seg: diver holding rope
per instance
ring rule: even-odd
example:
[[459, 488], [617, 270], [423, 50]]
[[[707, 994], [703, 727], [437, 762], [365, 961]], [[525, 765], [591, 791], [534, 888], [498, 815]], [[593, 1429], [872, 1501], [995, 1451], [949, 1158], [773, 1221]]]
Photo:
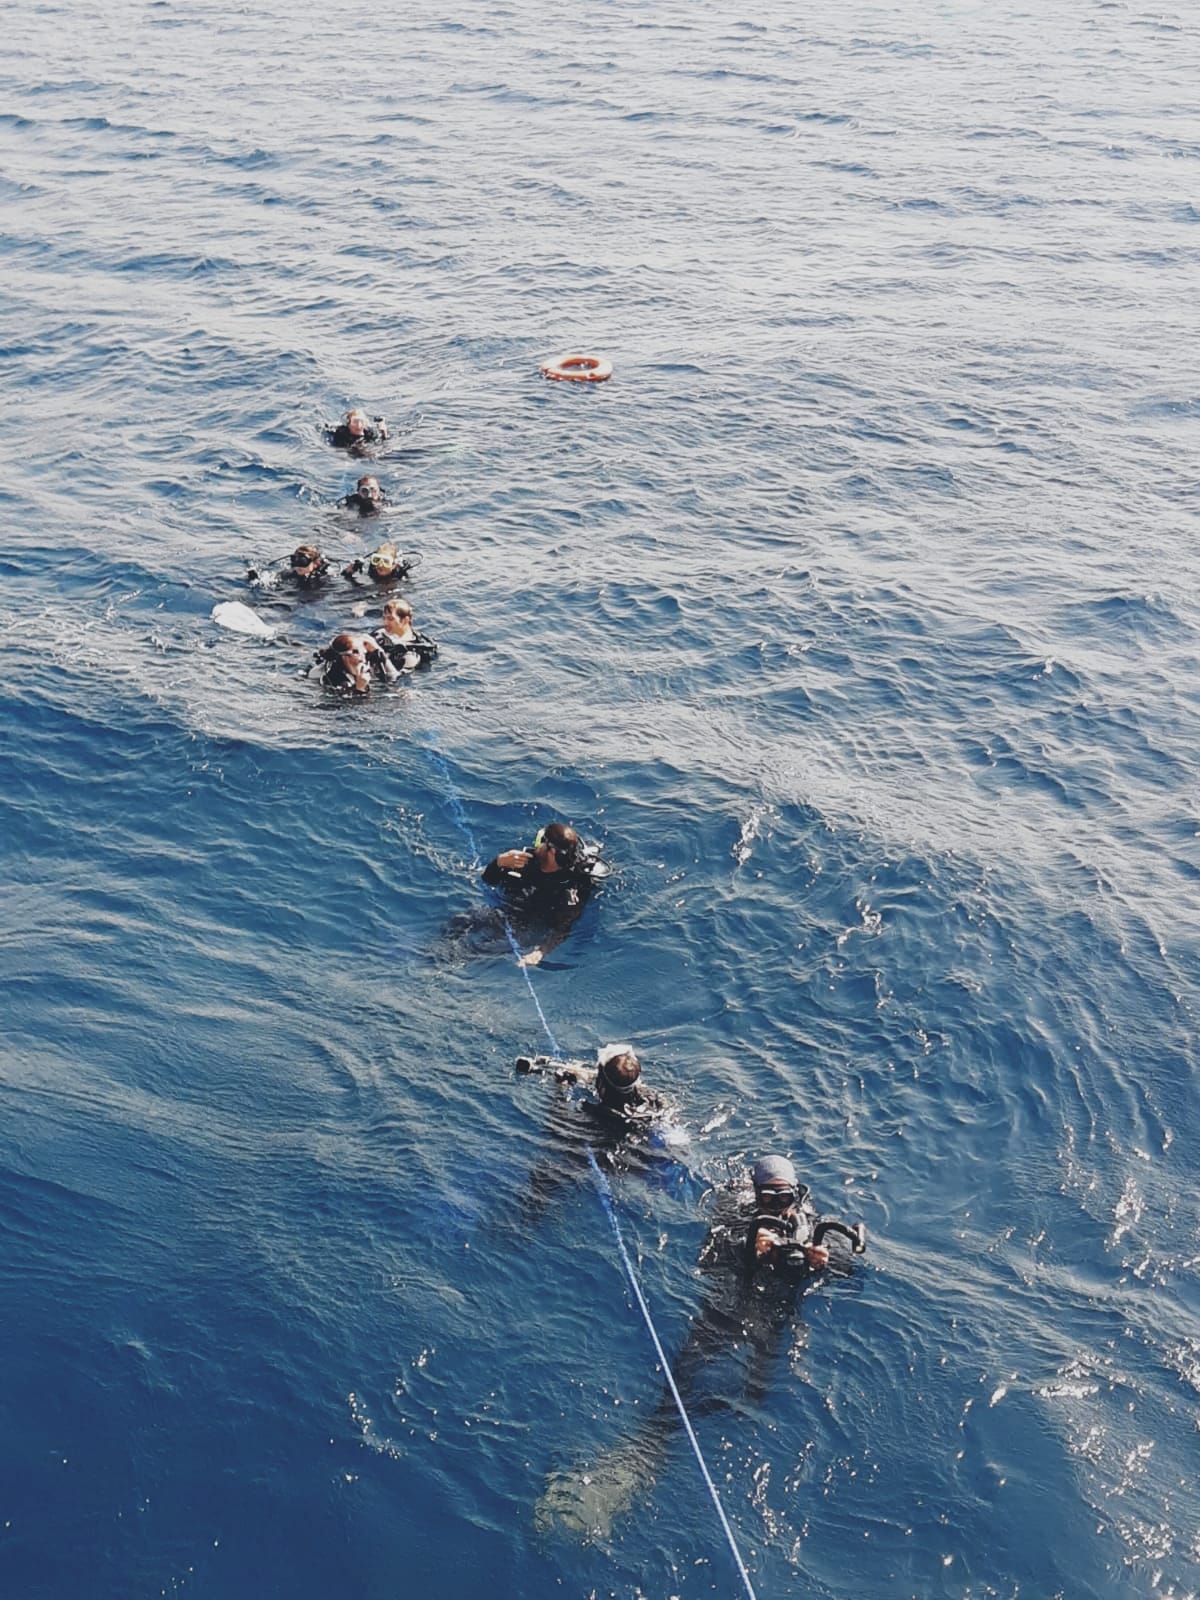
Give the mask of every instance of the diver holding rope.
[[607, 1169], [643, 1176], [674, 1161], [678, 1147], [687, 1143], [686, 1134], [673, 1122], [673, 1107], [664, 1095], [644, 1085], [640, 1060], [629, 1043], [614, 1043], [598, 1047], [594, 1062], [541, 1055], [516, 1057], [515, 1070], [518, 1075], [550, 1074], [560, 1091], [553, 1098], [545, 1126], [557, 1146], [554, 1157], [538, 1163], [531, 1172], [528, 1191], [520, 1209], [520, 1223], [523, 1228], [535, 1223], [562, 1190], [587, 1171], [589, 1150]]
[[645, 1128], [664, 1112], [666, 1104], [661, 1095], [641, 1084], [642, 1065], [630, 1044], [618, 1043], [599, 1047], [594, 1065], [579, 1059], [558, 1060], [545, 1055], [517, 1057], [514, 1068], [518, 1074], [551, 1073], [559, 1086], [584, 1086], [594, 1092], [584, 1103], [602, 1125], [624, 1133]]

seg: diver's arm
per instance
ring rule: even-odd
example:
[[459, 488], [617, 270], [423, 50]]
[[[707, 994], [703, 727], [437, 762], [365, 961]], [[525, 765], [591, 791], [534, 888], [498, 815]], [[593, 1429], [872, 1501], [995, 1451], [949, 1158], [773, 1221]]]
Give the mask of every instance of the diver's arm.
[[751, 1270], [758, 1265], [777, 1265], [781, 1259], [788, 1259], [783, 1253], [793, 1251], [798, 1247], [803, 1250], [806, 1265], [814, 1271], [828, 1265], [829, 1251], [820, 1244], [816, 1236], [807, 1242], [791, 1239], [783, 1230], [775, 1217], [758, 1218], [752, 1226], [747, 1242], [748, 1265]]
[[591, 1063], [577, 1059], [561, 1059], [545, 1055], [516, 1057], [515, 1072], [525, 1075], [550, 1071], [558, 1084], [577, 1084], [585, 1079], [594, 1080], [597, 1070]]
[[598, 1076], [597, 1069], [589, 1063], [582, 1061], [569, 1061], [556, 1064], [554, 1073], [555, 1081], [561, 1085], [577, 1085], [585, 1082], [588, 1086], [594, 1086]]
[[532, 858], [530, 852], [521, 850], [509, 850], [498, 855], [483, 868], [482, 877], [484, 883], [491, 887], [498, 887], [504, 882], [506, 874], [511, 871], [520, 871]]
[[380, 674], [387, 682], [394, 682], [399, 678], [400, 674], [383, 648], [376, 648], [368, 653], [367, 658], [369, 667]]

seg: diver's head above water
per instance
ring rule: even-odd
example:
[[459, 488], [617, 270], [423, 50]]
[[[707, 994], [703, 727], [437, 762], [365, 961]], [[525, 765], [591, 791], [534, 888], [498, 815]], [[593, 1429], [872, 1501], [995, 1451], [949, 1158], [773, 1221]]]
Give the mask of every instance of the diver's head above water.
[[600, 1099], [605, 1104], [618, 1107], [627, 1105], [639, 1097], [638, 1084], [641, 1074], [640, 1062], [630, 1045], [622, 1043], [601, 1047], [597, 1052], [598, 1066], [596, 1088]]
[[366, 660], [366, 649], [364, 640], [359, 636], [346, 631], [337, 635], [332, 641], [327, 651], [328, 660], [339, 661], [348, 669], [352, 669]]
[[411, 632], [413, 617], [412, 605], [400, 595], [387, 600], [382, 608], [383, 626], [388, 633], [398, 636], [403, 636]]
[[791, 1210], [801, 1198], [801, 1192], [795, 1169], [791, 1161], [782, 1156], [769, 1155], [758, 1159], [752, 1170], [752, 1180], [754, 1185], [756, 1201], [760, 1209], [782, 1214]]
[[289, 559], [290, 569], [296, 580], [301, 583], [310, 582], [321, 576], [325, 570], [326, 565], [318, 548], [311, 544], [302, 544], [295, 549]]
[[399, 575], [398, 570], [401, 566], [400, 557], [394, 544], [384, 543], [368, 557], [368, 567], [371, 577], [377, 581], [385, 581]]
[[533, 852], [543, 872], [573, 871], [579, 860], [581, 842], [577, 831], [571, 826], [558, 822], [554, 822], [541, 829], [535, 838]]
[[376, 643], [371, 637], [347, 631], [337, 634], [326, 648], [316, 652], [316, 658], [325, 664], [321, 679], [326, 685], [336, 688], [350, 688], [359, 693], [366, 693], [369, 689], [373, 670], [385, 678], [394, 679], [394, 671], [385, 670], [387, 666]]

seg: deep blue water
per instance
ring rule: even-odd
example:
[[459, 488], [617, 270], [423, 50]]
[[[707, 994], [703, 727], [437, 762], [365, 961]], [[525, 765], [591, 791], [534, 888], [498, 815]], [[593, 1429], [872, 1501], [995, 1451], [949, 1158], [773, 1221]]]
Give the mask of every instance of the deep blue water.
[[[3, 569], [1, 1242], [0, 1593], [17, 1599], [732, 1595], [739, 1582], [684, 1440], [620, 1496], [612, 1486], [661, 1384], [599, 1201], [543, 1080], [514, 1078], [513, 1056], [547, 1043], [520, 972], [446, 941], [449, 919], [482, 903], [475, 862], [560, 814], [604, 842], [616, 876], [532, 983], [564, 1050], [630, 1037], [691, 1130], [687, 1167], [615, 1181], [617, 1206], [668, 1350], [678, 1350], [707, 1290], [696, 1268], [712, 1188], [765, 1148], [790, 1149], [827, 1209], [867, 1220], [872, 1249], [853, 1276], [816, 1285], [783, 1329], [765, 1396], [747, 1393], [745, 1347], [715, 1353], [694, 1396], [698, 1430], [760, 1597], [1171, 1597], [1200, 1591], [1197, 1001], [1200, 859], [1197, 285], [1200, 281], [1200, 26], [1191, 8], [1063, 0], [1044, 6], [885, 3], [739, 13], [704, 3], [309, 10], [158, 3], [94, 9], [18, 2], [5, 8], [0, 124]], [[345, 588], [272, 616], [286, 640], [248, 643], [208, 620], [246, 568], [312, 538], [347, 558], [372, 542], [331, 507], [359, 469], [320, 442], [319, 426], [357, 400], [392, 420], [390, 531], [425, 557], [409, 593], [443, 653], [433, 671], [364, 705], [335, 705], [298, 667], [352, 615]], [[607, 386], [546, 384], [538, 362], [574, 345], [614, 360]], [[581, 1536], [545, 1492], [584, 1477], [613, 1515]], [[536, 1223], [523, 1210], [532, 1171], [569, 1176]]]

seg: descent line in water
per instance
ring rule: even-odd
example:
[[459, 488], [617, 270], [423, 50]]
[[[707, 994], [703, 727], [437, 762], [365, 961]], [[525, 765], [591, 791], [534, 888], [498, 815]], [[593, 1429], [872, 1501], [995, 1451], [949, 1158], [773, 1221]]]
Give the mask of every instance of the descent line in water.
[[[421, 746], [439, 776], [449, 801], [453, 816], [469, 845], [476, 866], [480, 859], [479, 849], [465, 812], [460, 794], [442, 754], [435, 743]], [[562, 1052], [546, 1017], [531, 980], [529, 970], [521, 964], [522, 952], [507, 914], [501, 908], [500, 915], [506, 938], [518, 967], [524, 977], [529, 994], [554, 1055], [560, 1056]], [[431, 736], [436, 740], [436, 730]]]
[[612, 1227], [626, 1276], [648, 1331], [665, 1378], [703, 1479], [712, 1501], [749, 1600], [758, 1600], [733, 1531], [708, 1467], [666, 1355], [623, 1237], [610, 1185], [589, 1145], [587, 1155], [607, 1214]]
[[[587, 1157], [614, 1235], [625, 1274], [650, 1336], [655, 1352], [731, 1552], [736, 1567], [749, 1600], [758, 1600], [735, 1537], [676, 1382], [624, 1239], [608, 1179], [599, 1165], [592, 1149], [587, 1146]], [[470, 846], [475, 863], [479, 861], [479, 850], [463, 806], [462, 799], [444, 758], [435, 743], [421, 745], [441, 780], [456, 822]], [[562, 1053], [536, 993], [528, 968], [520, 965], [521, 951], [507, 916], [501, 912], [505, 933], [553, 1053], [558, 1057]]]

